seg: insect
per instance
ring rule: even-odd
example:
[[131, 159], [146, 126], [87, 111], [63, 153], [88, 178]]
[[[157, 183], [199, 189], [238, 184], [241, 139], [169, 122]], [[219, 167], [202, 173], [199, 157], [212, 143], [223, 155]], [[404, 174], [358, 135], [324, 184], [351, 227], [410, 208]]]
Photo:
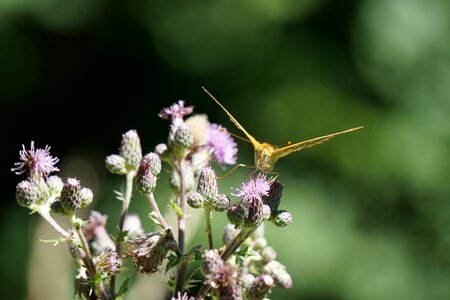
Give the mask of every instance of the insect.
[[320, 144], [329, 140], [335, 136], [355, 131], [363, 128], [363, 126], [357, 127], [331, 134], [319, 137], [296, 143], [290, 143], [286, 146], [281, 147], [274, 145], [265, 142], [261, 143], [248, 133], [244, 128], [232, 115], [206, 88], [202, 87], [205, 92], [224, 110], [236, 127], [244, 133], [247, 139], [234, 135], [236, 137], [249, 142], [254, 146], [254, 166], [248, 166], [244, 164], [237, 164], [228, 174], [222, 177], [226, 177], [236, 170], [238, 167], [255, 168], [256, 171], [260, 171], [263, 173], [274, 173], [272, 171], [276, 163], [280, 158], [301, 150], [307, 148]]

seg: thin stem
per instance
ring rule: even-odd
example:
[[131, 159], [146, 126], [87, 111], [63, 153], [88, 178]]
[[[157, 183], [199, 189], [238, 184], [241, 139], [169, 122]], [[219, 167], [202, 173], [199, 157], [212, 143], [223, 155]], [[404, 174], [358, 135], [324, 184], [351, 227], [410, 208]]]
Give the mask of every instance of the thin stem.
[[[133, 184], [133, 180], [136, 174], [136, 171], [131, 171], [126, 174], [126, 185], [125, 196], [123, 200], [121, 213], [120, 215], [118, 229], [118, 233], [116, 241], [116, 251], [120, 258], [121, 252], [122, 237], [124, 222], [128, 212], [129, 205], [131, 200]], [[112, 274], [110, 284], [110, 290], [111, 298], [115, 300], [115, 286], [116, 276]]]
[[41, 206], [37, 211], [55, 230], [65, 238], [69, 238], [70, 236], [70, 234], [61, 227], [53, 218], [50, 214], [49, 207], [47, 206]]
[[[184, 180], [185, 180], [184, 176], [185, 160], [183, 159], [179, 161], [178, 168], [179, 175], [180, 181], [180, 189], [179, 194], [178, 205], [181, 210], [181, 215], [178, 215], [178, 245], [180, 250], [182, 254], [184, 254], [185, 238], [185, 184]], [[174, 293], [174, 297], [178, 292], [182, 292], [183, 287], [186, 273], [187, 269], [187, 260], [183, 260], [178, 267], [176, 283]]]
[[211, 218], [211, 208], [209, 205], [205, 205], [204, 210], [206, 227], [205, 229], [207, 233], [208, 237], [208, 239], [209, 249], [214, 249], [213, 236], [212, 237]]
[[151, 193], [147, 195], [147, 197], [148, 201], [153, 211], [154, 211], [159, 222], [163, 228], [165, 230], [171, 229], [170, 228], [170, 227], [167, 222], [166, 222], [159, 209], [155, 199], [153, 193]]
[[[247, 228], [243, 228], [238, 234], [227, 246], [225, 250], [221, 255], [221, 257], [225, 262], [247, 239], [247, 238], [251, 236], [258, 227], [259, 226], [253, 226], [255, 227]], [[210, 288], [210, 283], [205, 281], [198, 293], [196, 300], [200, 300], [204, 298], [208, 292]]]
[[71, 221], [72, 225], [78, 236], [81, 243], [81, 248], [79, 252], [80, 256], [84, 263], [90, 278], [95, 280], [97, 289], [99, 290], [100, 298], [104, 300], [108, 300], [109, 298], [103, 285], [102, 282], [97, 282], [96, 278], [97, 274], [95, 266], [92, 259], [92, 255], [90, 251], [88, 243], [79, 223], [75, 215], [72, 215]]

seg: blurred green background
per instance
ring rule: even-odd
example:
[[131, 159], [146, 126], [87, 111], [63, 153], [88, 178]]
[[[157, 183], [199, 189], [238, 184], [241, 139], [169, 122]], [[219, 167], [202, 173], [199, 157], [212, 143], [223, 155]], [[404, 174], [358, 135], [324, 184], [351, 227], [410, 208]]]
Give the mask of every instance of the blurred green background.
[[[120, 188], [123, 179], [107, 174], [103, 166], [104, 156], [116, 152], [122, 133], [133, 127], [140, 133], [145, 153], [166, 139], [168, 123], [157, 119], [157, 111], [178, 99], [184, 99], [195, 106], [198, 113], [208, 113], [210, 121], [223, 123], [231, 132], [239, 133], [223, 112], [200, 89], [205, 85], [257, 139], [274, 143], [302, 140], [361, 125], [366, 126], [362, 131], [339, 137], [326, 144], [283, 158], [276, 167], [285, 186], [282, 208], [294, 214], [294, 224], [282, 229], [267, 224], [266, 230], [269, 243], [277, 249], [279, 261], [286, 265], [294, 280], [294, 288], [286, 290], [275, 289], [270, 298], [316, 300], [449, 299], [450, 267], [450, 2], [442, 0], [286, 0], [208, 1], [0, 0], [0, 120], [2, 127], [1, 165], [4, 190], [0, 222], [0, 299], [72, 299], [72, 274], [68, 252], [64, 244], [57, 247], [39, 242], [39, 238], [50, 239], [57, 236], [37, 217], [17, 205], [14, 199], [14, 186], [20, 179], [9, 171], [16, 160], [21, 144], [34, 140], [39, 147], [51, 144], [53, 155], [60, 157], [61, 177], [75, 176], [96, 192], [95, 208], [109, 214], [109, 228], [115, 229], [120, 205], [111, 190]], [[136, 284], [129, 299], [156, 299], [162, 279], [136, 276]], [[162, 208], [167, 208], [167, 179], [163, 175], [156, 195]], [[130, 209], [145, 218], [150, 208], [137, 196]], [[239, 162], [252, 163], [252, 148], [240, 143]], [[238, 185], [244, 172], [222, 181], [222, 192]], [[193, 212], [187, 226], [202, 233], [202, 219]], [[215, 235], [218, 240], [225, 221], [222, 215], [214, 214]], [[207, 242], [204, 236], [196, 236], [193, 241]]]

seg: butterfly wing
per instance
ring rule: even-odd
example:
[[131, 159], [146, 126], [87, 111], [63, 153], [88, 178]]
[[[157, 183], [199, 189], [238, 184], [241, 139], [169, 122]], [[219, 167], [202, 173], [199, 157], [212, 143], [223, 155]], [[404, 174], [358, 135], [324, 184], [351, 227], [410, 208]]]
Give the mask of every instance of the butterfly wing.
[[286, 156], [293, 152], [299, 151], [303, 149], [311, 147], [322, 143], [327, 141], [336, 136], [358, 130], [363, 128], [363, 126], [353, 128], [343, 131], [335, 133], [320, 137], [315, 138], [305, 141], [293, 144], [277, 149], [272, 153], [273, 159], [277, 160], [278, 159], [282, 157]]
[[255, 149], [260, 147], [260, 143], [244, 129], [244, 128], [231, 114], [212, 94], [204, 87], [201, 88], [220, 106], [226, 113], [229, 117], [231, 121], [235, 124], [235, 126], [243, 132], [250, 141], [254, 147]]

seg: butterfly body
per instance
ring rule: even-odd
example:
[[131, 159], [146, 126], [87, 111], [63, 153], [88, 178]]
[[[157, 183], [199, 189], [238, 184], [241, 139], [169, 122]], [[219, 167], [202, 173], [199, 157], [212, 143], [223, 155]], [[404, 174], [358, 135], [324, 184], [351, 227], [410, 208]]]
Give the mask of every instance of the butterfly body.
[[315, 138], [293, 144], [289, 142], [287, 146], [282, 147], [278, 147], [268, 143], [260, 143], [251, 135], [243, 127], [219, 101], [203, 87], [202, 87], [205, 92], [224, 110], [231, 120], [236, 126], [239, 129], [244, 133], [248, 140], [254, 147], [254, 153], [255, 169], [260, 171], [263, 173], [271, 173], [274, 167], [279, 158], [289, 155], [291, 153], [323, 143], [338, 135], [358, 130], [363, 128], [363, 126], [353, 128], [339, 132]]

